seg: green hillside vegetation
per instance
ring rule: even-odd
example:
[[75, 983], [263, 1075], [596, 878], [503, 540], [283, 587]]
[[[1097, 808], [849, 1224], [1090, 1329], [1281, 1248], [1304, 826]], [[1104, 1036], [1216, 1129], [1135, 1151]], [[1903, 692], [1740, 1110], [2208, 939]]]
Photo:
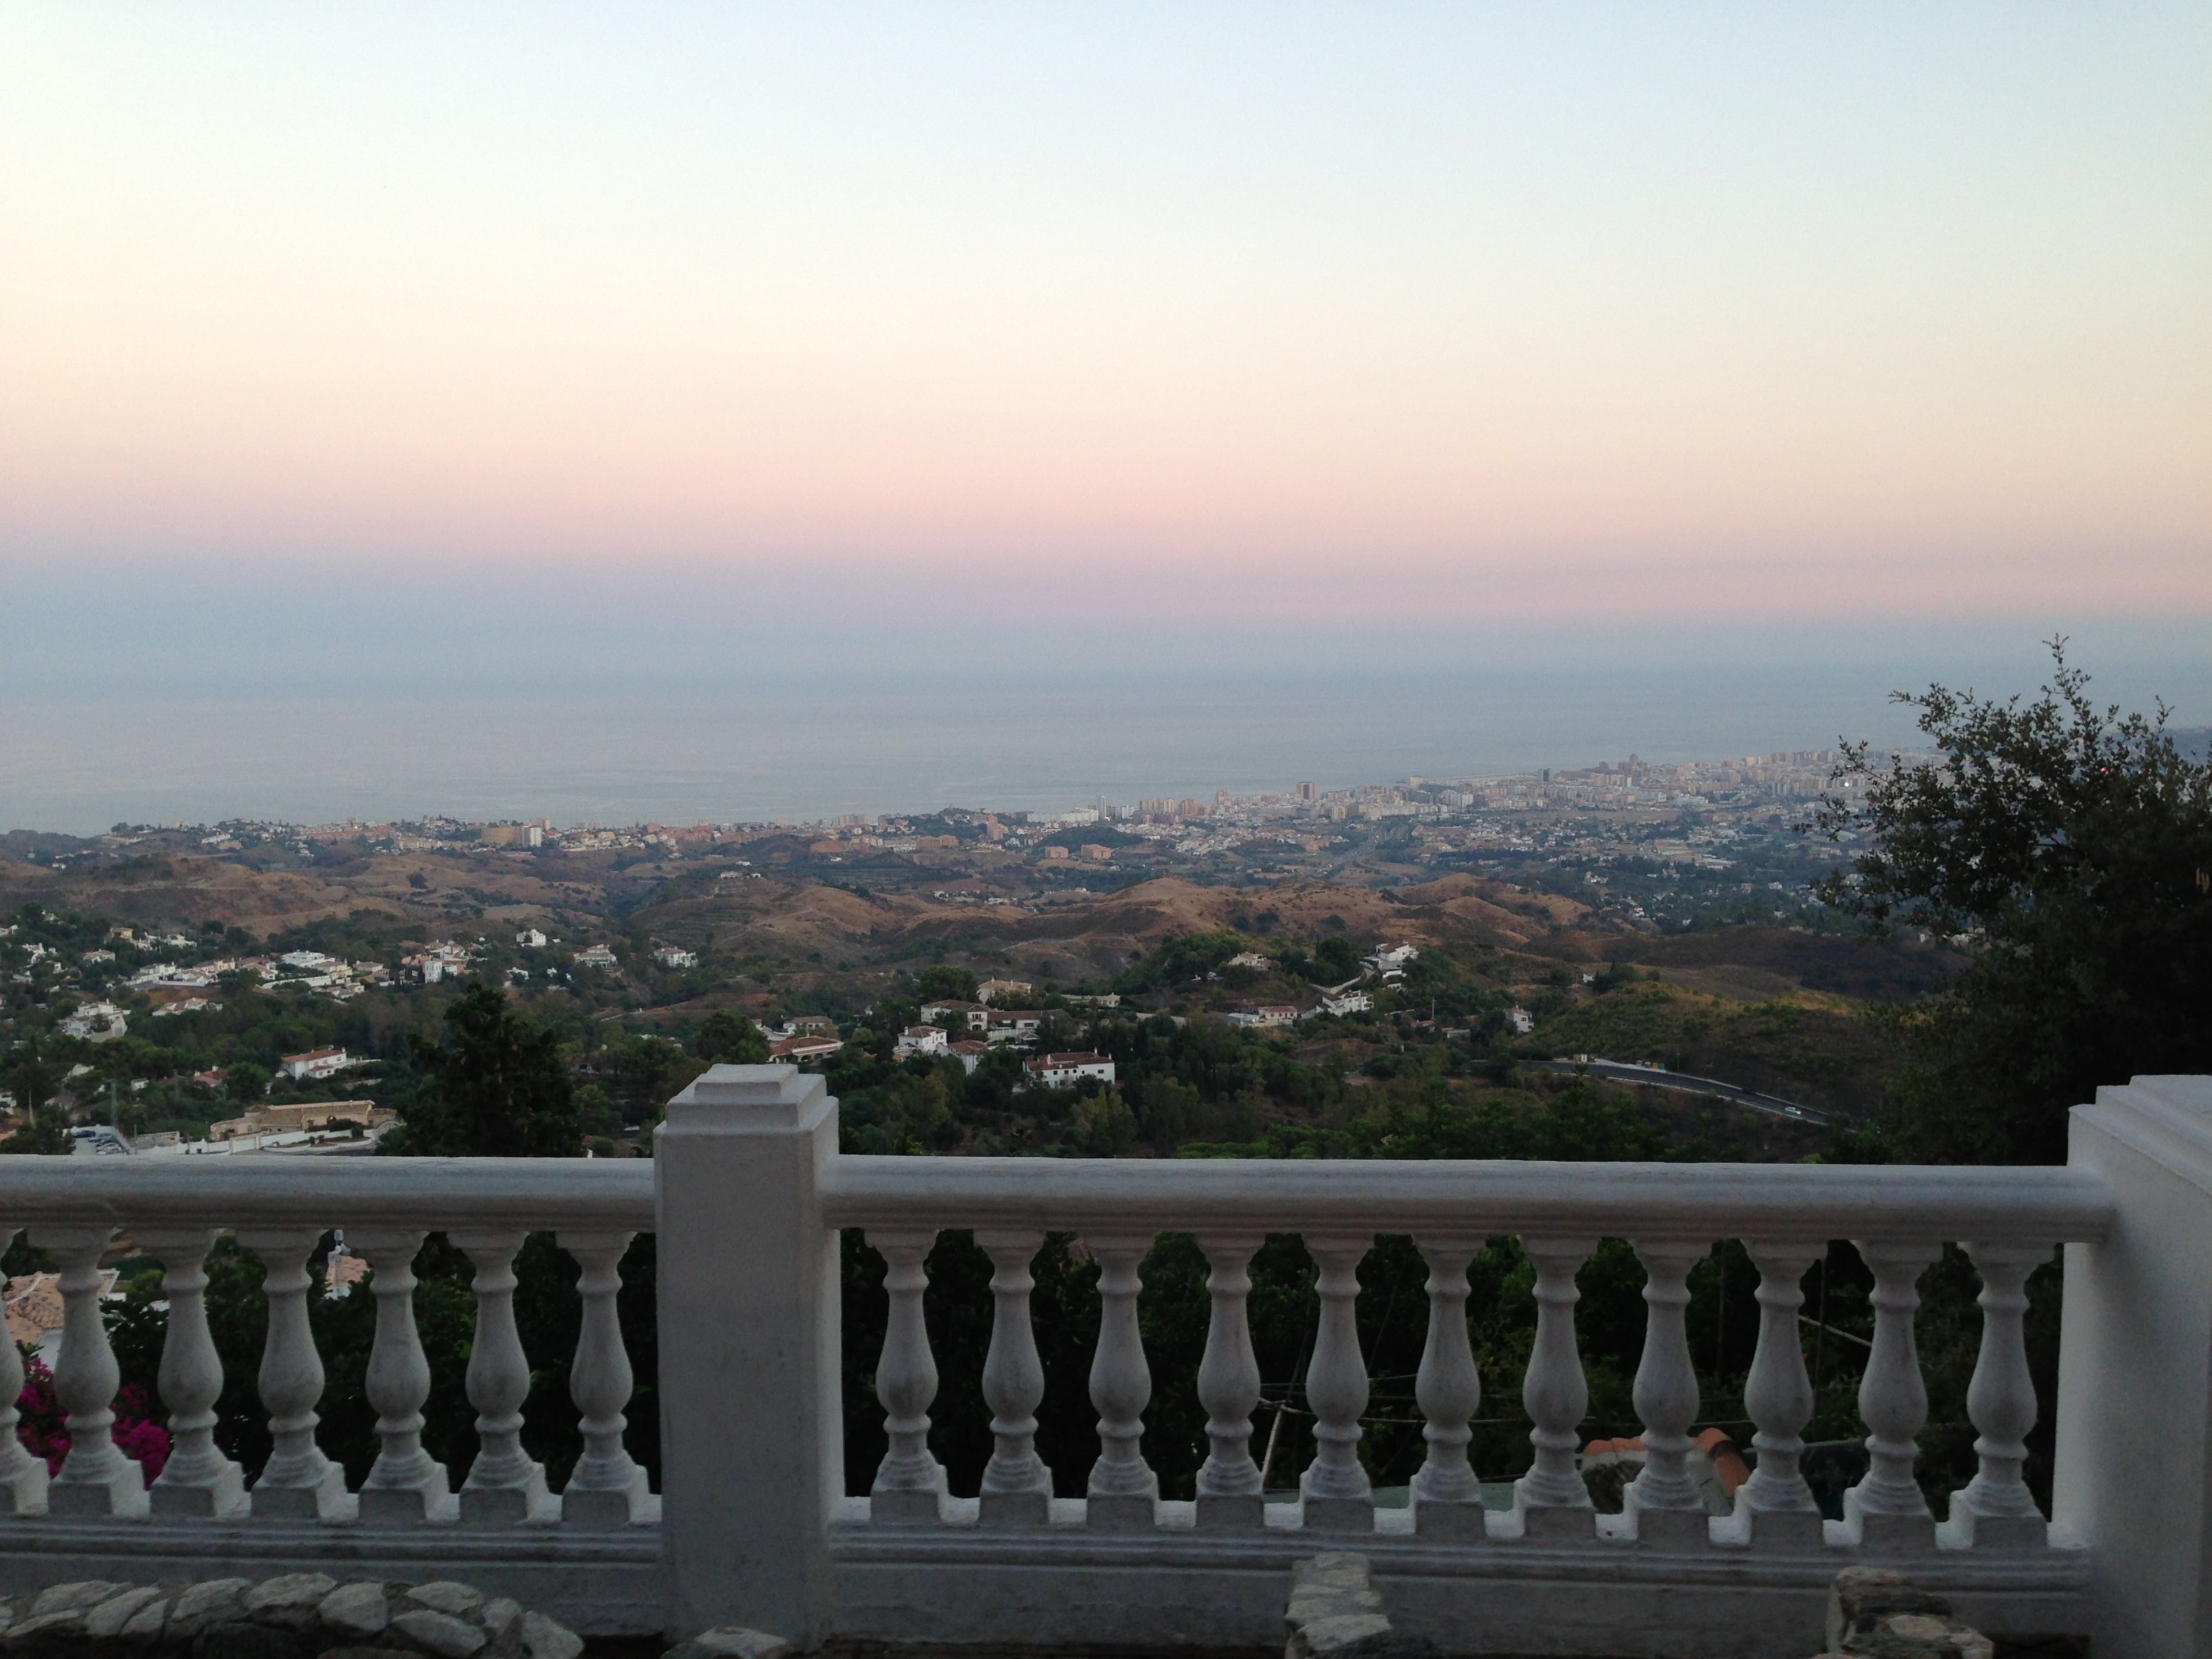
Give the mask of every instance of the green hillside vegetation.
[[1820, 1109], [1864, 1115], [1880, 1109], [1885, 1081], [1894, 1064], [1882, 1027], [1867, 1015], [1781, 1000], [1742, 1004], [1644, 980], [1580, 1000], [1558, 998], [1539, 1006], [1536, 1030], [1516, 1047], [1528, 1058], [1584, 1054], [1621, 1061], [1643, 1061], [1771, 1093]]

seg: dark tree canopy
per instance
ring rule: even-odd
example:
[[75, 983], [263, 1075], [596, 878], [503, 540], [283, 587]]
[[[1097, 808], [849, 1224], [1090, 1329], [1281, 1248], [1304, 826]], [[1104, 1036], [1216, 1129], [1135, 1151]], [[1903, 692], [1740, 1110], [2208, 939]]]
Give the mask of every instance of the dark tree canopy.
[[742, 1014], [726, 1010], [719, 1010], [705, 1017], [695, 1036], [691, 1046], [694, 1055], [709, 1063], [761, 1064], [768, 1061], [769, 1044], [766, 1036], [751, 1019]]
[[923, 969], [915, 981], [918, 995], [923, 999], [975, 1001], [979, 984], [975, 975], [970, 969], [939, 963]]
[[419, 1091], [399, 1105], [401, 1126], [385, 1143], [391, 1151], [411, 1155], [567, 1157], [580, 1155], [580, 1121], [568, 1067], [555, 1032], [517, 1013], [500, 990], [475, 984], [446, 1012], [447, 1038], [437, 1045], [413, 1040], [414, 1060], [426, 1075]]
[[1850, 748], [1814, 823], [1832, 839], [1855, 830], [1869, 832], [1872, 846], [1820, 886], [1824, 900], [1882, 930], [1908, 925], [1951, 938], [1968, 954], [1968, 965], [1928, 1002], [1893, 1013], [1907, 1061], [1893, 1089], [1895, 1138], [1906, 1156], [1936, 1161], [2063, 1161], [2068, 1109], [2136, 1074], [2212, 1071], [2212, 767], [2185, 758], [2166, 732], [2164, 708], [2150, 718], [2091, 702], [2087, 674], [2066, 665], [2063, 640], [2052, 641], [2057, 672], [2035, 699], [1988, 700], [1936, 686], [1921, 695], [1900, 694], [1940, 752], [1939, 761], [1872, 761], [1864, 745]]

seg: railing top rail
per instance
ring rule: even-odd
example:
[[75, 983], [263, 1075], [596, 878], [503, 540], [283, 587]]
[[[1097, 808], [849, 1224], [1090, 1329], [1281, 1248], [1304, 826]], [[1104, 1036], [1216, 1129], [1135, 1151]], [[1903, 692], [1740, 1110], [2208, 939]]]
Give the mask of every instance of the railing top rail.
[[1723, 1237], [1966, 1241], [2041, 1245], [2100, 1240], [2111, 1224], [2111, 1199], [2095, 1174], [2060, 1166], [1996, 1167], [1380, 1160], [1130, 1160], [848, 1156], [834, 1160], [823, 1177], [827, 1217], [837, 1225], [1121, 1231], [1510, 1234], [1716, 1240]]
[[[2098, 1176], [2075, 1168], [1365, 1160], [1148, 1160], [839, 1156], [823, 1172], [824, 1215], [834, 1225], [1145, 1231], [1191, 1231], [1566, 1235], [1710, 1240], [1723, 1237], [1928, 1239], [2040, 1245], [2101, 1239], [2110, 1224], [2111, 1201]], [[0, 1158], [0, 1225], [197, 1224], [223, 1226], [397, 1224], [435, 1229], [474, 1224], [645, 1230], [654, 1226], [653, 1165], [643, 1160], [360, 1158], [304, 1159], [277, 1155], [231, 1155], [217, 1160]]]
[[644, 1160], [337, 1157], [239, 1154], [197, 1158], [0, 1157], [0, 1227], [108, 1222], [118, 1226], [196, 1224], [225, 1227], [379, 1224], [441, 1229], [475, 1224], [646, 1230], [654, 1226], [653, 1166]]

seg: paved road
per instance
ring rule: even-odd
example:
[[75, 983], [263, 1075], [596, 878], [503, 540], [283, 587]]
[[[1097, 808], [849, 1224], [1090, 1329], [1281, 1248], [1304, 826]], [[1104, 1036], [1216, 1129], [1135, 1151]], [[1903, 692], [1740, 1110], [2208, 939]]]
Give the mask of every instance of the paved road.
[[[1832, 1121], [1831, 1115], [1725, 1082], [1638, 1065], [1594, 1059], [1579, 1066], [1589, 1075], [1622, 1082], [1710, 1095], [1767, 1114], [1825, 1127]], [[1565, 1060], [1528, 1062], [1530, 1068], [1572, 1074], [1578, 1070], [1578, 1062]]]

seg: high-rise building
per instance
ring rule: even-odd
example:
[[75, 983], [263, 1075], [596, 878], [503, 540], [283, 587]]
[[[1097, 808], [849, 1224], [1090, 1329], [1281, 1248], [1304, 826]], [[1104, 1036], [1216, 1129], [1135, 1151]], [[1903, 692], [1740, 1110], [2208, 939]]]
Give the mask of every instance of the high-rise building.
[[1311, 803], [1316, 799], [1316, 785], [1310, 781], [1302, 781], [1297, 787], [1297, 799], [1303, 803]]

